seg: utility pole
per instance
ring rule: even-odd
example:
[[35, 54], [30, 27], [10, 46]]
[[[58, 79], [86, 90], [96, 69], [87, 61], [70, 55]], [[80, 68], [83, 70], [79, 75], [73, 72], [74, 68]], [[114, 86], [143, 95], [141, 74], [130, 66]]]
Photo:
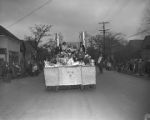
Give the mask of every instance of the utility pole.
[[102, 22], [98, 23], [103, 25], [103, 29], [99, 30], [100, 31], [104, 32], [103, 33], [103, 52], [104, 60], [106, 56], [104, 55], [106, 55], [105, 48], [105, 40], [106, 32], [110, 29], [106, 29], [105, 26], [105, 25], [109, 23], [110, 22]]

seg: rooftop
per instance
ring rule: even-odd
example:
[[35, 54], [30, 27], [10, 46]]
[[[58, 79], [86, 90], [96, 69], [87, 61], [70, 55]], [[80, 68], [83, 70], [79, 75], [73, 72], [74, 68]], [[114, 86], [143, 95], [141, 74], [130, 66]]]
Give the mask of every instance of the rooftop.
[[20, 40], [19, 41], [21, 40], [18, 38], [9, 31], [2, 26], [0, 24], [0, 35], [4, 35], [12, 38], [16, 40]]

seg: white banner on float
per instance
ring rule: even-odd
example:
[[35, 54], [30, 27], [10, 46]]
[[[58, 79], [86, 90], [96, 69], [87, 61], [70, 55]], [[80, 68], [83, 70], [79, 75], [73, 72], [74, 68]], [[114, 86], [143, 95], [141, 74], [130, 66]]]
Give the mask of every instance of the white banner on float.
[[93, 66], [68, 66], [64, 67], [48, 67], [44, 68], [44, 70], [45, 82], [46, 86], [54, 86], [71, 85], [91, 85], [96, 84], [96, 70], [95, 66], [91, 67]]
[[82, 67], [81, 71], [82, 70], [81, 74], [82, 72], [82, 85], [91, 85], [89, 84], [93, 85], [96, 84], [96, 71], [95, 67], [88, 67], [84, 66], [86, 67]]
[[60, 85], [78, 85], [82, 84], [81, 75], [81, 68], [79, 67], [62, 67], [60, 68], [59, 69], [59, 76], [61, 79], [59, 82]]
[[57, 67], [53, 68], [44, 68], [44, 72], [45, 82], [46, 86], [58, 86], [59, 84], [59, 72]]

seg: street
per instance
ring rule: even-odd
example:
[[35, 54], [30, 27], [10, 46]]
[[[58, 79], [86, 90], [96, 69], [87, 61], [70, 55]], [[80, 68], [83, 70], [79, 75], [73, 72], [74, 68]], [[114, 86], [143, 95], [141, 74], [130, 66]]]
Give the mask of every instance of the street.
[[150, 80], [142, 78], [124, 74], [113, 71], [105, 71], [102, 75], [97, 70], [97, 84], [96, 89], [91, 88], [83, 90], [78, 89], [74, 89], [60, 90], [57, 92], [53, 90], [45, 90], [44, 77], [43, 73], [36, 77], [28, 77], [21, 79], [16, 79], [9, 83], [0, 82], [0, 120], [144, 120], [144, 114], [150, 113]]

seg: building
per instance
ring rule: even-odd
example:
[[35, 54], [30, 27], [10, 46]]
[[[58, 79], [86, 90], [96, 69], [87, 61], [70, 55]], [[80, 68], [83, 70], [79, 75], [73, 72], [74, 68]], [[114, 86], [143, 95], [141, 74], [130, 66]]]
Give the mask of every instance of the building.
[[136, 59], [142, 58], [141, 51], [142, 53], [142, 48], [143, 40], [130, 40], [126, 47], [127, 51], [129, 52], [128, 55], [129, 58], [138, 58]]
[[23, 41], [21, 45], [21, 51], [23, 56], [23, 60], [25, 60], [25, 62], [32, 61], [33, 61], [34, 57], [36, 53], [36, 52], [32, 45], [36, 44], [35, 43], [34, 41], [29, 41], [21, 40]]
[[131, 48], [135, 51], [139, 52], [139, 53], [143, 60], [144, 59], [145, 60], [150, 59], [150, 36], [147, 36], [143, 39], [145, 40], [131, 40], [128, 45], [131, 47], [129, 48]]
[[0, 61], [3, 60], [9, 63], [18, 63], [19, 65], [21, 58], [20, 45], [22, 41], [20, 40], [14, 35], [3, 27], [1, 25], [0, 28]]
[[138, 51], [142, 49], [143, 40], [130, 40], [128, 44], [129, 47], [136, 51]]
[[141, 55], [144, 60], [150, 59], [150, 36], [146, 36], [144, 39], [142, 44], [142, 48]]

